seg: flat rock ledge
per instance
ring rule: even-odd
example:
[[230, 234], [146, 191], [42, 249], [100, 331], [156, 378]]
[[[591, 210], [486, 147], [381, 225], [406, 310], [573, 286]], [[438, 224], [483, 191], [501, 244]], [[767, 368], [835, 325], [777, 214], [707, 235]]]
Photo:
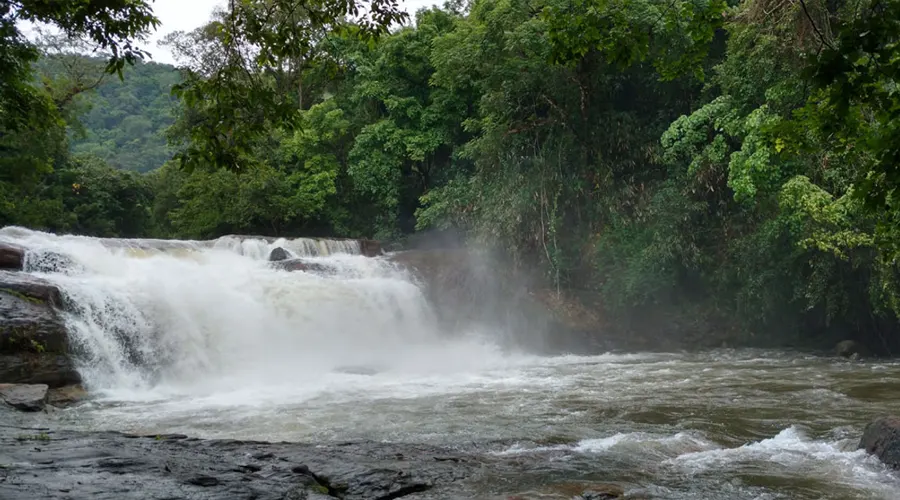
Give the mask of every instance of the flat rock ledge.
[[11, 407], [18, 410], [28, 412], [36, 412], [41, 411], [45, 408], [48, 398], [48, 393], [49, 387], [45, 384], [0, 384], [0, 400]]
[[366, 442], [324, 445], [223, 440], [202, 440], [179, 435], [133, 436], [115, 432], [80, 432], [0, 426], [0, 499], [12, 500], [92, 498], [97, 500], [158, 499], [322, 500], [334, 498], [375, 500], [453, 498], [473, 498], [466, 488], [467, 480], [477, 477], [481, 466], [474, 457], [455, 454], [451, 451], [425, 445], [409, 445]]

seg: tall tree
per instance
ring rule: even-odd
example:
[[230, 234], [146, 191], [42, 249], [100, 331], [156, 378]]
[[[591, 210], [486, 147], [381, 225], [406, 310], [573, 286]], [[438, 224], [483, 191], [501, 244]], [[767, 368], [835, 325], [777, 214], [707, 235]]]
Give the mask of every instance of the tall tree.
[[[298, 110], [303, 107], [302, 73], [311, 62], [326, 33], [337, 31], [349, 32], [368, 40], [386, 32], [392, 24], [405, 20], [407, 15], [394, 0], [368, 0], [364, 2], [345, 0], [321, 1], [297, 0], [231, 0], [226, 11], [218, 13], [212, 22], [195, 33], [194, 39], [202, 38], [204, 49], [185, 70], [185, 81], [174, 88], [187, 110], [177, 158], [183, 165], [190, 167], [207, 164], [234, 169], [246, 168], [254, 164], [252, 150], [257, 140], [278, 128], [293, 128], [299, 118]], [[177, 47], [186, 48], [187, 44], [175, 42]]]

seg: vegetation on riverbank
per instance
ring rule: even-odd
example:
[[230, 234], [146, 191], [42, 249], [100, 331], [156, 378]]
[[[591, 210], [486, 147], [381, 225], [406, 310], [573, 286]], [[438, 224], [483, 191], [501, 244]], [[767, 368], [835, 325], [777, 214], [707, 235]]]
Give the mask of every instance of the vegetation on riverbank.
[[[208, 237], [223, 233], [306, 234], [397, 239], [419, 230], [455, 228], [473, 242], [502, 249], [520, 269], [539, 270], [550, 287], [600, 293], [607, 314], [639, 321], [651, 315], [673, 325], [741, 326], [743, 339], [789, 344], [856, 338], [879, 352], [900, 353], [897, 184], [900, 155], [900, 1], [820, 2], [721, 1], [479, 0], [419, 11], [411, 25], [382, 34], [380, 25], [345, 25], [339, 8], [306, 17], [289, 8], [297, 0], [244, 1], [194, 32], [174, 34], [167, 41], [182, 65], [172, 109], [157, 86], [139, 85], [141, 92], [93, 91], [83, 65], [52, 65], [71, 56], [54, 48], [39, 65], [33, 48], [10, 35], [9, 13], [4, 13], [0, 59], [21, 61], [20, 66], [3, 65], [0, 119], [0, 223], [105, 236]], [[124, 89], [162, 66], [126, 68]], [[141, 170], [171, 154], [175, 157], [144, 176], [108, 165]], [[167, 116], [169, 147], [161, 153], [158, 138]], [[12, 107], [10, 97], [28, 96], [29, 107]], [[143, 17], [131, 30], [153, 27]], [[387, 11], [388, 23], [401, 18]]]

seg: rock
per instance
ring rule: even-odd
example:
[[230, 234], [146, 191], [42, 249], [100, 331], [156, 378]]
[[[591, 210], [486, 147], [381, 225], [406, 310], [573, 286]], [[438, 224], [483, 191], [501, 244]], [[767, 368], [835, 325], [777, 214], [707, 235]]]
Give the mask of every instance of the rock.
[[311, 262], [305, 259], [295, 258], [274, 262], [272, 265], [275, 269], [287, 271], [303, 271], [325, 276], [329, 275], [333, 275], [337, 272], [335, 269], [324, 264], [316, 262]]
[[[483, 464], [474, 460], [436, 462], [432, 457], [453, 453], [435, 446], [367, 442], [325, 444], [244, 442], [235, 440], [161, 439], [156, 436], [128, 436], [115, 432], [76, 432], [12, 427], [0, 425], [0, 499], [9, 500], [88, 498], [95, 500], [124, 500], [154, 498], [194, 498], [279, 500], [341, 498], [346, 500], [476, 498], [484, 497], [474, 489]], [[260, 461], [250, 457], [270, 453], [277, 459]]]
[[42, 302], [53, 307], [62, 307], [62, 302], [61, 293], [57, 287], [48, 281], [26, 274], [7, 271], [0, 271], [0, 293], [6, 293], [21, 296], [28, 299], [32, 299], [31, 302]]
[[867, 425], [864, 431], [858, 447], [879, 458], [882, 462], [895, 469], [900, 469], [900, 418], [891, 416], [886, 416], [877, 419]]
[[368, 257], [375, 257], [383, 254], [380, 242], [373, 240], [365, 240], [359, 240], [361, 254]]
[[22, 384], [0, 384], [0, 398], [7, 404], [19, 410], [23, 411], [34, 412], [43, 410], [46, 404], [49, 386], [42, 384], [34, 384], [30, 385]]
[[624, 496], [624, 491], [622, 488], [615, 485], [605, 485], [598, 487], [594, 487], [582, 493], [578, 500], [613, 500], [621, 498]]
[[75, 404], [87, 398], [88, 394], [82, 385], [78, 384], [74, 384], [61, 387], [57, 387], [49, 390], [48, 395], [48, 403], [56, 407], [63, 407]]
[[290, 255], [287, 251], [280, 247], [275, 247], [270, 253], [268, 260], [271, 262], [278, 262], [290, 259]]
[[68, 357], [69, 349], [65, 323], [57, 309], [62, 301], [59, 290], [49, 282], [24, 274], [0, 271], [0, 383], [41, 383], [54, 387], [81, 382]]
[[0, 269], [21, 270], [23, 269], [25, 257], [25, 249], [17, 245], [6, 243], [0, 243]]
[[861, 356], [869, 354], [866, 348], [854, 340], [845, 340], [838, 343], [835, 347], [835, 354], [842, 357], [856, 359]]
[[54, 388], [81, 383], [81, 378], [68, 355], [48, 353], [30, 353], [26, 352], [10, 355], [0, 354], [0, 381], [12, 383], [35, 384], [46, 384]]

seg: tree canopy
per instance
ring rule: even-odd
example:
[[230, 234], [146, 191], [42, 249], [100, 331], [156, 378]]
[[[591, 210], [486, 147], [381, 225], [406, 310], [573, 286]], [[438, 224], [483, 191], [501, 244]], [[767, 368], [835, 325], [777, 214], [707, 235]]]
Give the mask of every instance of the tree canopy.
[[[6, 44], [1, 56], [23, 64], [4, 67], [4, 99], [28, 104], [4, 109], [3, 124], [52, 123], [26, 135], [1, 135], [0, 222], [100, 234], [208, 237], [230, 232], [278, 235], [331, 235], [399, 240], [416, 231], [453, 228], [472, 243], [500, 250], [518, 267], [539, 272], [548, 288], [591, 292], [602, 297], [604, 313], [624, 324], [654, 317], [717, 345], [723, 339], [776, 345], [825, 344], [850, 336], [882, 352], [900, 352], [900, 240], [898, 203], [900, 0], [774, 2], [767, 0], [478, 0], [419, 10], [408, 25], [397, 5], [384, 1], [357, 4], [292, 0], [233, 1], [197, 31], [170, 35], [166, 42], [179, 60], [179, 74], [153, 64], [139, 64], [120, 82], [73, 86], [72, 70], [34, 78], [35, 47]], [[144, 175], [114, 170], [88, 152], [124, 169], [154, 170]], [[72, 89], [88, 88], [84, 98], [65, 100]]]

